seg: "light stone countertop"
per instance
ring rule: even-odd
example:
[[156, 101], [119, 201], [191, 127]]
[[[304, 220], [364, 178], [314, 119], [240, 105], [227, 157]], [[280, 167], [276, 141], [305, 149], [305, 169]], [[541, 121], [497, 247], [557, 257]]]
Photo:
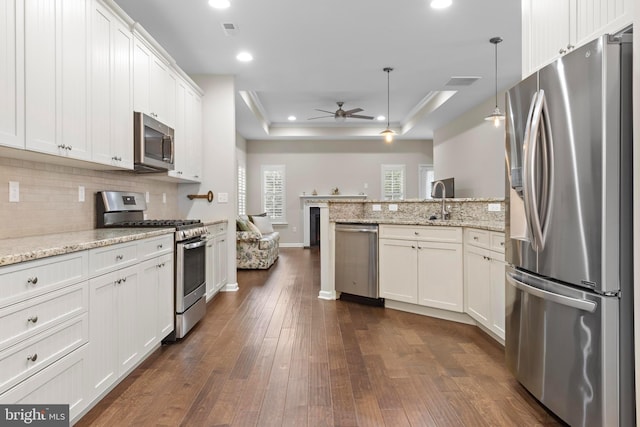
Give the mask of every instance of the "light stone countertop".
[[89, 230], [6, 239], [0, 239], [0, 266], [4, 266], [37, 259], [111, 245], [174, 233], [175, 228], [107, 228]]
[[332, 219], [331, 222], [340, 223], [380, 224], [389, 225], [409, 225], [432, 226], [439, 226], [462, 227], [474, 228], [492, 231], [501, 232], [505, 232], [505, 225], [503, 221], [459, 220], [445, 220], [403, 219], [357, 219], [350, 218], [346, 219]]
[[217, 219], [215, 220], [202, 221], [204, 226], [209, 226], [221, 223], [228, 223], [228, 220], [226, 219]]
[[[415, 203], [441, 203], [441, 199], [437, 198], [438, 199], [414, 199], [392, 200], [364, 199], [347, 199], [325, 200], [321, 200], [319, 201], [338, 204], [345, 203], [390, 204]], [[445, 198], [446, 203], [479, 202], [504, 202], [505, 198], [492, 197], [490, 198]]]

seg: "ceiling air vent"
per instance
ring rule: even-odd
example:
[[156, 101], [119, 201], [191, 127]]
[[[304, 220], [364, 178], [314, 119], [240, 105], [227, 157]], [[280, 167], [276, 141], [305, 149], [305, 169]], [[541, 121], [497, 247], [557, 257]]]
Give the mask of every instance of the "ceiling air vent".
[[469, 86], [473, 84], [475, 82], [481, 78], [477, 76], [454, 76], [450, 78], [450, 80], [444, 85], [447, 86]]
[[222, 27], [224, 32], [226, 36], [235, 36], [238, 30], [238, 28], [235, 24], [231, 23], [222, 23]]

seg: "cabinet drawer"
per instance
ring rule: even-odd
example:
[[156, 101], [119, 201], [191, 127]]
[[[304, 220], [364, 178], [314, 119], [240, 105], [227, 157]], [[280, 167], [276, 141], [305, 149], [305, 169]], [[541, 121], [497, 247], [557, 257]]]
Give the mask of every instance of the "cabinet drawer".
[[144, 260], [145, 259], [153, 258], [167, 253], [173, 252], [174, 246], [174, 237], [172, 233], [171, 235], [163, 236], [155, 238], [146, 239], [142, 240], [138, 243], [139, 247], [140, 258]]
[[48, 327], [58, 324], [84, 312], [88, 310], [88, 282], [86, 281], [78, 284], [66, 287], [56, 291], [39, 296], [17, 304], [12, 305], [0, 310], [0, 348], [3, 349], [42, 331]]
[[88, 316], [86, 313], [47, 330], [1, 352], [0, 353], [0, 364], [3, 368], [0, 372], [0, 394], [4, 391], [33, 374], [39, 371], [82, 345], [88, 341]]
[[440, 242], [452, 242], [454, 243], [462, 241], [462, 232], [460, 227], [438, 226], [415, 226], [393, 225], [383, 225], [379, 227], [380, 238], [387, 238], [409, 240], [416, 240]]
[[65, 286], [85, 280], [87, 276], [87, 250], [74, 253], [11, 265], [0, 269], [0, 307], [18, 302], [22, 300], [61, 288]]
[[505, 241], [504, 233], [496, 232], [491, 232], [490, 237], [490, 249], [503, 253], [504, 253], [504, 249]]
[[130, 242], [121, 244], [95, 249], [89, 250], [89, 275], [92, 277], [99, 275], [138, 263], [137, 254], [137, 242]]
[[490, 235], [489, 231], [476, 229], [466, 228], [465, 231], [465, 243], [474, 246], [486, 248], [490, 248]]
[[41, 371], [0, 395], [0, 402], [4, 404], [59, 404], [68, 404], [72, 424], [88, 403], [85, 394], [85, 378], [87, 370], [86, 356], [87, 346], [82, 346]]

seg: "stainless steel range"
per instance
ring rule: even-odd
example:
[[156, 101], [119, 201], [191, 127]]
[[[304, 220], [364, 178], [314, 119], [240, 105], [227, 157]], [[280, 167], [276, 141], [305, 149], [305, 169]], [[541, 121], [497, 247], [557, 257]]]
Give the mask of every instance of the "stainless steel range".
[[146, 207], [145, 196], [141, 193], [113, 191], [96, 192], [97, 228], [120, 227], [175, 228], [175, 324], [174, 332], [164, 339], [173, 340], [184, 337], [187, 333], [204, 315], [206, 311], [205, 295], [206, 289], [206, 243], [207, 227], [199, 220], [144, 220], [144, 213]]

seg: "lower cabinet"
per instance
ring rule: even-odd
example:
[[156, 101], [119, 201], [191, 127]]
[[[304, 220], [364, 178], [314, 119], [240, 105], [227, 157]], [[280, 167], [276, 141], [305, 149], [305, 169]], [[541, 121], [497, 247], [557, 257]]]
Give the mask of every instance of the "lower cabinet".
[[227, 284], [228, 278], [227, 273], [228, 269], [227, 264], [227, 224], [225, 222], [212, 225], [208, 227], [209, 231], [209, 236], [207, 244], [206, 287], [206, 299], [209, 300]]
[[383, 298], [457, 312], [463, 312], [462, 242], [462, 232], [460, 227], [445, 227], [380, 225], [379, 266], [380, 296]]
[[505, 234], [481, 230], [469, 230], [465, 235], [465, 311], [480, 324], [484, 326], [503, 340], [505, 336], [505, 263], [504, 253], [500, 249], [501, 245], [492, 244], [492, 242], [502, 242]]
[[140, 271], [141, 277], [139, 287], [139, 295], [138, 300], [140, 305], [139, 310], [142, 315], [139, 320], [140, 338], [143, 344], [142, 353], [147, 353], [161, 340], [174, 330], [174, 311], [173, 268], [174, 262], [172, 253], [153, 259], [148, 260], [140, 264]]

